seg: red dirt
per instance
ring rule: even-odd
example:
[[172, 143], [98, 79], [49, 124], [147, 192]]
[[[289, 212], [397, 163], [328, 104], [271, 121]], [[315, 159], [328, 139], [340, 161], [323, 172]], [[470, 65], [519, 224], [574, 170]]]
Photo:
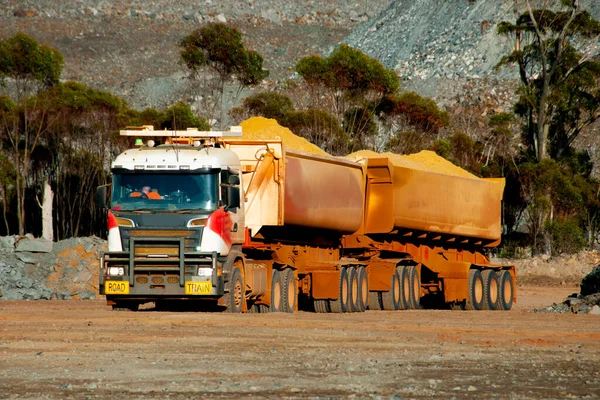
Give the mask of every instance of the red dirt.
[[0, 398], [219, 398], [376, 398], [397, 395], [407, 398], [453, 397], [464, 398], [498, 397], [503, 398], [558, 398], [600, 394], [600, 319], [597, 315], [537, 314], [531, 310], [561, 301], [577, 288], [520, 287], [518, 304], [510, 312], [418, 311], [386, 312], [380, 311], [352, 314], [251, 314], [237, 315], [213, 313], [140, 311], [135, 313], [111, 311], [102, 301], [0, 301]]

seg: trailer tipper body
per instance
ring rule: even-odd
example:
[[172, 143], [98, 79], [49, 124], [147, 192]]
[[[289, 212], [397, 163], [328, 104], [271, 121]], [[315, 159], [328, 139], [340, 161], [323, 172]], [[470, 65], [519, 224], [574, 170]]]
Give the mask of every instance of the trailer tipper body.
[[[263, 139], [232, 138], [223, 133], [183, 131], [166, 138], [169, 143], [129, 150], [117, 157], [112, 167], [114, 176], [109, 214], [109, 251], [101, 255], [101, 291], [113, 307], [135, 309], [143, 302], [185, 301], [196, 304], [213, 304], [234, 312], [296, 311], [300, 304], [318, 312], [342, 312], [460, 306], [469, 309], [509, 310], [515, 298], [515, 267], [492, 264], [482, 251], [499, 243], [501, 230], [501, 204], [504, 181], [479, 179], [429, 152], [408, 156], [362, 152], [339, 158], [286, 148], [286, 137]], [[136, 131], [141, 136], [158, 136], [156, 131]], [[100, 201], [107, 190], [100, 189]], [[156, 196], [142, 194], [154, 191]]]

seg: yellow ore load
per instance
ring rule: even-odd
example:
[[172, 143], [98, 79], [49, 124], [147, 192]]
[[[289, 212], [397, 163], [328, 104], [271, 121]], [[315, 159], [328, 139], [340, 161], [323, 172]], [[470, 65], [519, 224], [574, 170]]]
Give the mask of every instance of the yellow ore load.
[[[275, 120], [256, 117], [242, 122], [243, 142], [228, 141], [227, 147], [239, 155], [242, 165], [244, 190], [246, 194], [246, 223], [250, 230], [250, 243], [297, 243], [299, 236], [310, 242], [309, 237], [333, 237], [339, 235], [339, 244], [328, 251], [367, 265], [371, 290], [387, 294], [395, 299], [397, 287], [388, 272], [412, 264], [418, 271], [422, 296], [443, 294], [445, 303], [475, 302], [474, 308], [509, 309], [516, 282], [514, 266], [495, 265], [480, 251], [484, 248], [498, 246], [501, 236], [501, 205], [504, 187], [504, 179], [482, 179], [427, 150], [409, 156], [363, 150], [341, 157], [334, 157], [278, 124]], [[312, 295], [315, 299], [336, 297], [330, 290], [338, 276], [325, 271], [325, 263], [340, 261], [320, 256], [297, 267], [298, 276], [311, 276]], [[496, 299], [503, 296], [501, 307], [490, 296], [487, 307], [472, 299], [485, 292]], [[414, 288], [414, 297], [419, 298], [419, 290]], [[482, 284], [480, 276], [488, 280]], [[489, 287], [503, 286], [498, 290]], [[330, 281], [323, 280], [330, 275]]]

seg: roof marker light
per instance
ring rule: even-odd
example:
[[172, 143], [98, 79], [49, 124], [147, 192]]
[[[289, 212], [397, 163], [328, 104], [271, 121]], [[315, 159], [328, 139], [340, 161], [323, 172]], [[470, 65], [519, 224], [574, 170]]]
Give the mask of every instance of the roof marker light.
[[137, 138], [135, 141], [135, 145], [136, 147], [139, 146], [143, 146], [143, 142], [141, 138]]

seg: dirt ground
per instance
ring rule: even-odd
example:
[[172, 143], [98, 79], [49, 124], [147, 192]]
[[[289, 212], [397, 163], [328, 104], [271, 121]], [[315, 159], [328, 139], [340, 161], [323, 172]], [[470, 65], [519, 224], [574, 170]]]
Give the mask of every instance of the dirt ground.
[[214, 398], [219, 399], [242, 398], [507, 398], [528, 399], [598, 397], [600, 393], [600, 319], [599, 315], [538, 314], [531, 311], [562, 300], [578, 289], [569, 287], [520, 287], [518, 304], [510, 311], [369, 311], [358, 314], [319, 314], [303, 312], [292, 314], [229, 314], [143, 310], [135, 313], [113, 311], [102, 301], [0, 301], [0, 398], [64, 398], [83, 399], [106, 398]]

